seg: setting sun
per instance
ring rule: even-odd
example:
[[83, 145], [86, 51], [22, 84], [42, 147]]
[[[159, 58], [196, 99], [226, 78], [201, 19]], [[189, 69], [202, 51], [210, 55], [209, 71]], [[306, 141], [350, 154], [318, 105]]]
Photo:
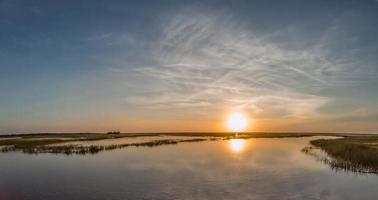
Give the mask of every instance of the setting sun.
[[227, 122], [228, 127], [231, 131], [238, 132], [245, 130], [245, 129], [247, 126], [247, 120], [245, 116], [242, 113], [236, 112], [229, 115]]

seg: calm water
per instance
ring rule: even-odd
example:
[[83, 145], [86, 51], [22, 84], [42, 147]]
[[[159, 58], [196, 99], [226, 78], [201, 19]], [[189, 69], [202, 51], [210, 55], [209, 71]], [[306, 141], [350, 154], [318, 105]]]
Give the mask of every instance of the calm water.
[[378, 195], [378, 175], [357, 175], [353, 173], [332, 171], [329, 167], [317, 161], [300, 151], [312, 138], [284, 138], [282, 139], [257, 139], [184, 143], [154, 147], [133, 147], [84, 156], [76, 155], [71, 156], [46, 154], [30, 155], [19, 153], [0, 153], [0, 200], [15, 199], [125, 199], [271, 199], [376, 199]]

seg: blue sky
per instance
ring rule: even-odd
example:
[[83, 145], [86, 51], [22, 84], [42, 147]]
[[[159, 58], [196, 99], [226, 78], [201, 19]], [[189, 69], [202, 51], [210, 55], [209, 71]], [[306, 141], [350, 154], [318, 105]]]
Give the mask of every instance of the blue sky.
[[224, 131], [224, 118], [232, 111], [243, 111], [251, 120], [250, 131], [319, 131], [342, 132], [378, 132], [378, 2], [373, 0], [339, 1], [214, 1], [44, 1], [0, 0], [0, 133], [37, 132], [71, 132], [120, 130], [125, 131]]

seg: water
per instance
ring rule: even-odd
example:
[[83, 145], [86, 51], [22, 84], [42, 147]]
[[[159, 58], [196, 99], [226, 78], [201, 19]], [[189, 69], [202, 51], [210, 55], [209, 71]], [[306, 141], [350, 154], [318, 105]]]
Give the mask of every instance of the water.
[[378, 176], [370, 174], [362, 175], [340, 171], [332, 171], [329, 167], [300, 151], [312, 138], [291, 138], [269, 139], [256, 139], [184, 143], [154, 147], [132, 147], [111, 151], [107, 151], [94, 155], [59, 155], [47, 154], [31, 155], [14, 152], [0, 154], [0, 200], [12, 199], [142, 199], [257, 199], [375, 199], [378, 194]]

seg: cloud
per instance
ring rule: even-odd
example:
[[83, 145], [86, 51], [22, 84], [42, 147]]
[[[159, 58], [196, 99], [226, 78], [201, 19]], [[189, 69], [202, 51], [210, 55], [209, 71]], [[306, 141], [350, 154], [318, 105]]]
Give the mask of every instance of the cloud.
[[[271, 37], [286, 33], [275, 32], [271, 34], [262, 35], [257, 33], [253, 29], [235, 21], [232, 16], [222, 13], [199, 13], [193, 10], [186, 10], [174, 17], [170, 21], [161, 24], [161, 35], [157, 43], [150, 46], [152, 65], [135, 68], [134, 72], [151, 80], [151, 84], [145, 84], [143, 89], [152, 93], [148, 95], [128, 97], [128, 103], [142, 105], [164, 105], [168, 108], [176, 107], [179, 103], [183, 107], [205, 107], [211, 105], [208, 109], [216, 108], [227, 109], [247, 109], [254, 115], [263, 118], [281, 117], [308, 118], [322, 116], [317, 110], [328, 103], [333, 97], [318, 95], [319, 91], [332, 85], [343, 84], [348, 84], [348, 78], [358, 75], [360, 69], [355, 69], [355, 62], [351, 62], [351, 58], [339, 57], [331, 58], [323, 48], [327, 48], [330, 38], [330, 33], [325, 33], [317, 45], [298, 49], [292, 48], [285, 48]], [[157, 89], [156, 85], [162, 86]]]
[[[206, 101], [200, 101], [194, 100], [196, 101], [186, 100], [179, 100], [183, 98], [177, 97], [174, 96], [176, 95], [163, 94], [165, 95], [157, 96], [151, 96], [153, 97], [145, 96], [134, 96], [128, 97], [125, 99], [127, 103], [130, 103], [135, 105], [152, 107], [153, 108], [157, 108], [157, 107], [161, 108], [178, 107], [176, 108], [185, 107], [204, 107], [209, 106], [212, 104]], [[169, 101], [169, 106], [167, 105], [168, 103]]]

